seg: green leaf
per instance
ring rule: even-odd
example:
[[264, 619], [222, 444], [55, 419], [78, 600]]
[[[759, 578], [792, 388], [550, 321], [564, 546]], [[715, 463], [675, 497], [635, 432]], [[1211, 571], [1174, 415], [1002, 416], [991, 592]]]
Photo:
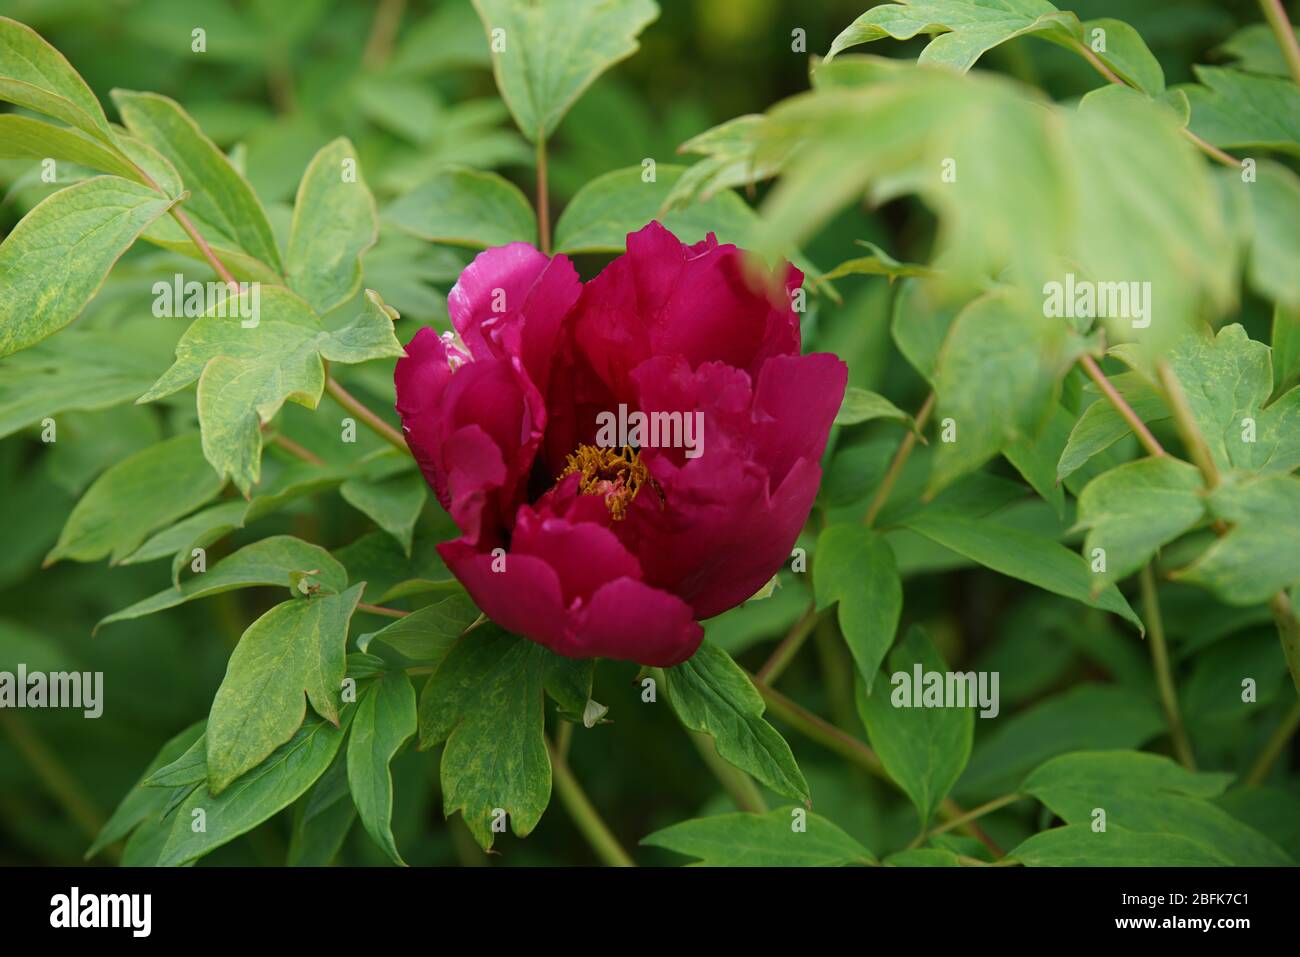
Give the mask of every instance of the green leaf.
[[0, 115], [0, 159], [28, 159], [41, 160], [52, 158], [87, 167], [147, 185], [140, 171], [118, 151], [79, 130], [56, 126], [42, 120], [15, 114]]
[[113, 144], [112, 132], [101, 105], [90, 88], [62, 54], [29, 27], [7, 17], [0, 17], [0, 100], [11, 102], [64, 121], [106, 143]]
[[195, 575], [176, 587], [161, 591], [104, 618], [95, 626], [95, 630], [114, 622], [138, 618], [197, 599], [240, 588], [262, 585], [288, 588], [293, 572], [307, 572], [327, 590], [337, 593], [346, 590], [348, 579], [346, 571], [325, 549], [290, 536], [272, 536], [245, 546], [223, 558], [205, 572]]
[[955, 427], [955, 441], [938, 443], [930, 488], [934, 492], [988, 460], [1012, 442], [1035, 439], [1055, 404], [1061, 378], [1079, 353], [1079, 342], [1071, 342], [1066, 323], [1039, 315], [1006, 296], [992, 295], [976, 300], [956, 317], [939, 357], [935, 377], [938, 423], [951, 418]]
[[411, 192], [399, 198], [384, 210], [384, 218], [423, 240], [475, 248], [487, 248], [515, 242], [537, 243], [537, 225], [532, 206], [519, 188], [498, 174], [461, 167], [448, 167], [436, 171], [431, 178]]
[[1129, 23], [1111, 18], [1101, 18], [1083, 22], [1081, 29], [1081, 39], [1103, 62], [1128, 83], [1152, 97], [1158, 97], [1165, 92], [1165, 78], [1160, 64], [1138, 32]]
[[[158, 865], [173, 866], [189, 863], [252, 829], [292, 803], [310, 788], [331, 764], [341, 745], [352, 717], [352, 708], [343, 710], [339, 727], [310, 716], [292, 737], [240, 780], [238, 787], [231, 787], [214, 796], [204, 787], [195, 788], [175, 810], [172, 826], [159, 855]], [[204, 830], [197, 829], [198, 811], [203, 811]]]
[[1014, 860], [1030, 867], [1050, 866], [1153, 867], [1222, 867], [1230, 863], [1224, 857], [1198, 843], [1178, 835], [1132, 831], [1119, 827], [1109, 827], [1105, 832], [1094, 832], [1088, 823], [1050, 829], [1031, 836], [1007, 854], [1006, 860]]
[[0, 287], [6, 291], [0, 302], [0, 357], [9, 355], [42, 340], [72, 322], [96, 294], [116, 262], [146, 228], [168, 210], [173, 202], [152, 189], [115, 176], [98, 176], [57, 191], [35, 206], [0, 244]]
[[1191, 565], [1174, 573], [1171, 578], [1207, 587], [1228, 605], [1250, 605], [1267, 601], [1277, 592], [1300, 581], [1300, 508], [1300, 479], [1292, 475], [1276, 475], [1250, 481], [1224, 484], [1210, 493], [1207, 503], [1212, 516], [1232, 525], [1231, 529], [1216, 541]]
[[726, 189], [708, 200], [660, 214], [671, 189], [683, 172], [684, 167], [659, 164], [653, 182], [644, 182], [642, 167], [632, 167], [607, 173], [588, 182], [566, 206], [555, 227], [555, 251], [565, 253], [621, 253], [626, 249], [626, 236], [657, 219], [684, 243], [698, 242], [714, 231], [720, 241], [747, 245], [758, 217], [735, 192]]
[[1092, 591], [1095, 582], [1088, 563], [1079, 555], [1057, 542], [995, 521], [969, 518], [953, 514], [924, 510], [900, 520], [903, 525], [936, 543], [999, 573], [1027, 582], [1045, 590], [1119, 615], [1142, 631], [1144, 626], [1127, 601], [1113, 584], [1104, 588], [1094, 598]]
[[[781, 177], [764, 199], [762, 222], [749, 248], [767, 256], [809, 239], [844, 208], [864, 201], [877, 205], [913, 193], [938, 216], [932, 263], [948, 277], [949, 291], [987, 289], [989, 277], [1017, 284], [1025, 301], [1041, 311], [1045, 281], [1060, 281], [1070, 272], [1095, 277], [1139, 277], [1158, 294], [1151, 328], [1139, 341], [1154, 352], [1191, 318], [1228, 307], [1236, 294], [1232, 231], [1224, 227], [1224, 203], [1203, 199], [1215, 194], [1213, 173], [1185, 139], [1171, 110], [1139, 96], [1110, 98], [1080, 108], [1046, 105], [999, 79], [865, 58], [821, 64], [815, 76], [841, 78], [773, 106], [759, 138], [758, 155], [790, 152]], [[1135, 338], [1132, 320], [1113, 316], [1104, 321], [1112, 342]]]
[[1168, 360], [1182, 385], [1189, 408], [1219, 470], [1238, 468], [1262, 474], [1290, 473], [1300, 464], [1300, 390], [1293, 390], [1268, 405], [1273, 386], [1270, 347], [1249, 337], [1240, 323], [1223, 326], [1215, 336], [1207, 327], [1182, 339], [1168, 354]]
[[828, 525], [819, 535], [813, 566], [813, 582], [819, 610], [838, 602], [838, 620], [842, 632], [869, 693], [882, 661], [893, 642], [902, 608], [903, 593], [893, 551], [881, 536], [859, 524]]
[[1079, 752], [1063, 755], [1043, 764], [1022, 783], [1021, 791], [1038, 799], [1067, 824], [1090, 824], [1098, 807], [1106, 812], [1106, 827], [1118, 826], [1128, 831], [1173, 834], [1200, 844], [1207, 854], [1218, 855], [1237, 866], [1286, 866], [1294, 863], [1287, 854], [1262, 835], [1209, 801], [1221, 794], [1233, 778], [1231, 774], [1198, 774], [1184, 769], [1166, 757], [1134, 751]]
[[922, 628], [914, 625], [889, 657], [888, 671], [896, 678], [886, 680], [895, 686], [890, 694], [880, 685], [873, 694], [867, 691], [866, 683], [859, 675], [855, 693], [857, 706], [870, 740], [891, 778], [906, 792], [916, 808], [923, 830], [958, 778], [970, 757], [974, 718], [972, 707], [929, 706], [912, 700], [911, 690], [915, 667], [920, 666], [923, 674], [936, 673], [943, 681], [949, 669]]
[[146, 780], [159, 769], [170, 764], [188, 750], [204, 731], [204, 721], [193, 724], [167, 741], [120, 802], [84, 855], [86, 860], [93, 858], [105, 848], [125, 838], [146, 819], [160, 813], [168, 798], [168, 793], [145, 785]]
[[835, 38], [827, 55], [828, 60], [849, 47], [885, 37], [906, 41], [920, 34], [938, 34], [921, 53], [918, 63], [942, 65], [965, 73], [988, 50], [1018, 36], [1034, 33], [1048, 33], [1068, 41], [1077, 35], [1080, 26], [1074, 14], [1062, 12], [1043, 0], [910, 0], [909, 2], [880, 5], [868, 10]]
[[168, 339], [159, 335], [158, 320], [150, 318], [125, 322], [109, 330], [76, 327], [5, 359], [0, 368], [0, 438], [65, 411], [105, 409], [135, 399], [156, 377], [160, 359], [169, 353]]
[[1264, 148], [1300, 155], [1300, 88], [1291, 79], [1250, 73], [1229, 68], [1199, 65], [1192, 67], [1200, 83], [1179, 86], [1187, 95], [1192, 110], [1190, 127], [1193, 133], [1221, 148]]
[[669, 702], [675, 714], [687, 729], [712, 735], [719, 755], [777, 793], [804, 801], [810, 800], [809, 788], [784, 738], [763, 719], [764, 702], [746, 674], [724, 651], [705, 640], [692, 658], [663, 672]]
[[882, 862], [886, 866], [911, 867], [958, 867], [962, 866], [955, 851], [938, 848], [914, 848], [893, 853]]
[[374, 198], [361, 174], [358, 157], [350, 140], [340, 137], [318, 151], [304, 173], [295, 202], [285, 261], [285, 276], [290, 287], [301, 296], [320, 314], [325, 314], [352, 298], [360, 288], [362, 279], [361, 258], [377, 241], [378, 223]]
[[514, 0], [473, 0], [487, 32], [497, 85], [521, 132], [533, 142], [548, 138], [577, 98], [604, 71], [637, 51], [637, 35], [659, 15], [654, 0], [604, 0], [596, 4], [583, 0], [550, 0], [543, 4]]
[[849, 387], [846, 391], [840, 410], [832, 424], [842, 426], [853, 425], [879, 418], [887, 418], [906, 423], [911, 423], [911, 417], [896, 406], [886, 398], [874, 392], [855, 387]]
[[420, 748], [425, 750], [445, 741], [440, 772], [446, 816], [459, 810], [472, 835], [486, 851], [495, 841], [494, 823], [504, 811], [515, 834], [523, 838], [535, 828], [550, 800], [551, 766], [543, 739], [543, 695], [546, 661], [554, 656], [541, 646], [486, 625], [468, 633], [455, 644], [422, 691], [419, 707]]
[[368, 651], [372, 643], [377, 641], [397, 651], [408, 659], [437, 666], [443, 661], [450, 649], [471, 624], [479, 618], [480, 612], [467, 595], [458, 590], [447, 596], [422, 607], [375, 632], [363, 634], [357, 638], [357, 646], [362, 651]]
[[1022, 439], [1003, 448], [1002, 454], [1039, 495], [1050, 504], [1059, 518], [1066, 519], [1065, 489], [1057, 479], [1056, 466], [1067, 443], [1074, 420], [1059, 404], [1053, 404], [1048, 418], [1040, 435], [1035, 439]]
[[1272, 329], [1272, 360], [1276, 393], [1288, 389], [1300, 380], [1300, 310], [1291, 310], [1278, 305], [1274, 311]]
[[[164, 557], [183, 556], [183, 561], [179, 565], [189, 564], [192, 560], [191, 549], [197, 546], [205, 546], [215, 539], [212, 535], [220, 536], [242, 526], [248, 503], [241, 500], [228, 500], [205, 508], [172, 525], [157, 532], [123, 560], [120, 564], [134, 564], [156, 560]], [[178, 579], [174, 578], [174, 584], [178, 584]]]
[[108, 555], [114, 564], [134, 551], [154, 529], [177, 519], [213, 498], [223, 484], [203, 460], [198, 436], [191, 433], [172, 438], [144, 450], [109, 468], [92, 484], [71, 512], [56, 544], [45, 559], [47, 565], [66, 557], [78, 561], [96, 561]]
[[[272, 281], [283, 269], [274, 234], [264, 209], [250, 185], [177, 102], [159, 94], [114, 90], [111, 95], [127, 128], [141, 140], [154, 148], [174, 166], [190, 196], [183, 206], [200, 233], [237, 277]], [[177, 224], [170, 224], [147, 238], [196, 258], [205, 258]], [[226, 263], [225, 249], [241, 252], [251, 263], [236, 259]]]
[[326, 771], [294, 806], [293, 823], [289, 849], [285, 862], [288, 867], [324, 867], [333, 862], [358, 815], [350, 795], [347, 774], [347, 762], [341, 751]]
[[[827, 819], [800, 808], [782, 807], [763, 814], [734, 813], [689, 820], [654, 832], [641, 840], [642, 845], [661, 847], [697, 859], [702, 866], [784, 866], [788, 867], [861, 865], [875, 863], [872, 853]], [[802, 821], [803, 830], [796, 830], [797, 821]]]
[[[1275, 34], [1267, 23], [1259, 22], [1244, 26], [1218, 47], [1216, 53], [1239, 61], [1234, 66], [1253, 73], [1264, 73], [1284, 77], [1289, 75], [1289, 70]], [[1293, 27], [1293, 33], [1300, 40], [1300, 32]]]
[[848, 275], [884, 275], [891, 280], [902, 277], [920, 277], [932, 275], [934, 271], [925, 265], [901, 262], [891, 256], [879, 247], [869, 242], [858, 240], [857, 244], [870, 250], [870, 255], [851, 259], [841, 263], [820, 277], [820, 282], [827, 282]]
[[[197, 402], [205, 455], [222, 477], [229, 475], [246, 497], [261, 477], [262, 425], [273, 418], [286, 400], [315, 409], [326, 381], [322, 358], [347, 364], [404, 353], [391, 328], [395, 313], [372, 291], [367, 291], [363, 311], [353, 322], [335, 332], [327, 330], [309, 305], [284, 286], [261, 286], [241, 291], [238, 303], [223, 303], [192, 323], [177, 345], [176, 361], [138, 401], [147, 403], [171, 394], [198, 379]], [[241, 321], [230, 316], [253, 316]]]
[[766, 121], [766, 117], [751, 114], [734, 118], [693, 137], [678, 148], [679, 154], [699, 154], [706, 157], [685, 170], [676, 181], [666, 202], [666, 208], [683, 207], [698, 199], [706, 201], [722, 191], [768, 179], [779, 173], [785, 157], [757, 157], [756, 152], [756, 134]]
[[339, 719], [339, 695], [345, 672], [345, 648], [349, 622], [363, 589], [363, 583], [342, 594], [293, 599], [272, 608], [246, 629], [230, 658], [225, 675], [213, 701], [207, 728], [208, 787], [217, 795], [294, 735], [306, 716], [303, 694], [318, 714], [337, 726]]
[[[1094, 456], [1100, 454], [1131, 433], [1130, 426], [1110, 402], [1103, 398], [1098, 398], [1086, 407], [1073, 427], [1056, 467], [1057, 479], [1062, 480], [1075, 472]], [[1166, 419], [1170, 414], [1163, 398], [1136, 372], [1128, 372], [1110, 377], [1110, 382], [1142, 421], [1149, 423]]]
[[399, 749], [417, 730], [417, 709], [416, 696], [406, 675], [398, 671], [388, 673], [364, 692], [358, 703], [347, 748], [348, 780], [354, 801], [366, 831], [396, 864], [405, 866], [396, 846], [391, 829], [393, 794], [389, 764]]
[[427, 484], [420, 472], [414, 472], [377, 480], [351, 479], [342, 484], [339, 491], [344, 500], [375, 521], [378, 526], [393, 536], [402, 546], [406, 554], [410, 555], [415, 525], [427, 497]]
[[1199, 471], [1193, 466], [1168, 455], [1126, 463], [1105, 472], [1089, 483], [1079, 495], [1077, 529], [1088, 529], [1082, 553], [1091, 566], [1095, 548], [1103, 549], [1105, 557], [1105, 569], [1095, 573], [1094, 594], [1106, 585], [1123, 578], [1145, 565], [1159, 548], [1197, 525], [1205, 517], [1205, 508], [1200, 495], [1203, 485]]
[[1043, 701], [997, 725], [993, 732], [979, 741], [957, 792], [980, 800], [1017, 789], [1027, 773], [1050, 758], [1070, 751], [1137, 748], [1166, 728], [1158, 706], [1146, 695], [1118, 686], [1086, 683]]
[[1254, 225], [1249, 246], [1247, 275], [1253, 288], [1262, 295], [1293, 309], [1300, 308], [1300, 272], [1294, 265], [1300, 258], [1300, 235], [1293, 226], [1300, 218], [1300, 178], [1286, 166], [1262, 159], [1257, 166], [1255, 183], [1245, 183], [1235, 176], [1226, 180], [1232, 188], [1245, 190], [1250, 201]]
[[[199, 734], [179, 756], [146, 776], [143, 782], [145, 787], [175, 789], [202, 783], [207, 780], [206, 755], [206, 734]], [[206, 729], [206, 719], [198, 723], [202, 728]]]

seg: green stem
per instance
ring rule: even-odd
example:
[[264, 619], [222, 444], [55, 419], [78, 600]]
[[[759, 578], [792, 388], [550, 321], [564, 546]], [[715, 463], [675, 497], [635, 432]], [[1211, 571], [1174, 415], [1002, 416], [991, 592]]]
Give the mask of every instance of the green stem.
[[544, 136], [538, 135], [536, 150], [537, 186], [536, 206], [540, 248], [544, 254], [550, 255], [551, 245], [546, 141]]
[[918, 440], [918, 435], [924, 427], [934, 407], [936, 399], [935, 393], [931, 392], [915, 416], [914, 428], [905, 434], [873, 498], [869, 504], [863, 520], [867, 526], [873, 525], [880, 511], [886, 503]]
[[322, 459], [303, 446], [281, 434], [276, 433], [272, 438], [272, 442], [302, 461], [315, 466], [321, 466], [325, 464]]
[[1079, 360], [1080, 365], [1101, 391], [1103, 395], [1122, 417], [1150, 455], [1159, 457], [1167, 454], [1143, 421], [1132, 408], [1114, 386], [1092, 357], [1085, 354]]
[[325, 391], [342, 407], [363, 423], [380, 437], [410, 456], [411, 451], [403, 435], [365, 406], [327, 373]]
[[1300, 85], [1300, 45], [1280, 0], [1259, 0], [1260, 7], [1275, 36], [1294, 82]]
[[817, 625], [822, 616], [816, 611], [815, 600], [810, 603], [791, 629], [757, 673], [756, 680], [769, 685], [773, 684], [795, 657]]
[[1300, 726], [1300, 701], [1296, 701], [1273, 733], [1255, 761], [1245, 780], [1246, 787], [1260, 787], [1267, 778], [1272, 768], [1289, 743], [1291, 738]]
[[621, 846], [600, 817], [566, 763], [548, 738], [546, 744], [552, 767], [553, 777], [558, 795], [578, 828], [601, 860], [610, 866], [631, 867], [636, 864]]
[[404, 618], [410, 613], [406, 611], [386, 607], [362, 602], [358, 602], [355, 609], [380, 616], [394, 618]]
[[[1198, 137], [1188, 127], [1183, 127], [1180, 132], [1191, 142], [1213, 159], [1227, 166], [1239, 169], [1241, 164], [1238, 159]], [[1110, 83], [1125, 86], [1129, 85], [1115, 73], [1084, 43], [1075, 40], [1073, 48], [1081, 55]]]
[[1154, 576], [1150, 564], [1143, 566], [1139, 574], [1139, 580], [1148, 640], [1162, 703], [1171, 734], [1175, 753], [1182, 764], [1191, 771], [1196, 771], [1194, 755], [1181, 716], [1172, 674]]
[[928, 836], [934, 836], [963, 826], [984, 816], [1009, 805], [1021, 799], [1022, 795], [1014, 792], [994, 799], [988, 802], [930, 829]]

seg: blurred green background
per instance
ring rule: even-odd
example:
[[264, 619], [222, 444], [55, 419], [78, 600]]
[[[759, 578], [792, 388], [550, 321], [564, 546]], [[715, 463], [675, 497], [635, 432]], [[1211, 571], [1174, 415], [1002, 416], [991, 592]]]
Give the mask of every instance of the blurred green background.
[[[104, 101], [115, 86], [175, 97], [243, 167], [278, 226], [286, 221], [299, 176], [316, 150], [339, 134], [353, 139], [381, 208], [447, 162], [498, 170], [533, 195], [533, 151], [513, 129], [493, 83], [483, 31], [467, 0], [446, 3], [336, 0], [0, 0], [0, 11], [37, 29], [70, 59]], [[206, 714], [233, 645], [246, 625], [281, 597], [276, 589], [233, 592], [90, 634], [94, 621], [166, 585], [168, 564], [39, 566], [77, 497], [102, 469], [193, 419], [191, 396], [167, 404], [59, 416], [59, 442], [46, 446], [32, 430], [0, 440], [0, 669], [104, 671], [105, 713], [95, 721], [57, 710], [0, 713], [0, 864], [72, 863], [163, 742]], [[551, 146], [552, 221], [575, 191], [594, 176], [650, 158], [674, 163], [677, 144], [718, 123], [807, 88], [808, 55], [819, 53], [867, 4], [832, 0], [660, 0], [661, 17], [644, 32], [641, 51], [596, 82], [564, 120]], [[954, 664], [1003, 671], [1003, 711], [1022, 708], [1088, 678], [1108, 679], [1148, 694], [1152, 683], [1145, 650], [1099, 615], [973, 567], [901, 533], [893, 540], [907, 579], [905, 622], [924, 621]], [[614, 725], [576, 734], [572, 765], [613, 830], [629, 846], [659, 827], [729, 805], [689, 739], [665, 709], [641, 706], [632, 666], [605, 663], [598, 671], [595, 699], [610, 705]], [[1256, 660], [1265, 708], [1284, 708], [1290, 689], [1266, 613], [1226, 609], [1193, 590], [1161, 590], [1176, 659], [1203, 648], [1187, 668], [1184, 705], [1193, 740], [1226, 768], [1258, 750], [1279, 712], [1250, 717], [1212, 705], [1224, 640]], [[435, 755], [406, 752], [395, 761], [397, 844], [411, 864], [592, 864], [590, 851], [557, 805], [527, 841], [507, 835], [492, 858], [480, 854], [458, 820], [442, 820]], [[850, 363], [853, 384], [882, 391], [903, 408], [916, 409], [926, 389], [889, 343], [890, 287], [883, 279], [844, 280], [841, 306], [819, 297], [805, 327], [812, 347], [835, 350]], [[1192, 62], [1215, 62], [1219, 44], [1259, 14], [1253, 1], [1082, 0], [1071, 7], [1083, 17], [1123, 16], [1144, 36], [1172, 83], [1189, 80]], [[905, 845], [914, 830], [913, 811], [897, 794], [799, 737], [789, 736], [823, 814], [878, 851]], [[464, 250], [432, 247], [386, 227], [366, 262], [366, 282], [403, 313], [403, 340], [421, 324], [445, 325], [445, 293], [468, 256]], [[824, 269], [853, 254], [853, 239], [875, 240], [901, 259], [926, 259], [933, 220], [909, 200], [843, 214], [805, 252]], [[213, 549], [208, 563], [247, 541], [284, 531], [344, 552], [370, 527], [331, 490], [241, 531]], [[823, 633], [783, 680], [783, 691], [857, 735], [846, 652], [834, 635]], [[754, 669], [805, 606], [808, 586], [788, 576], [775, 597], [713, 621], [709, 634]], [[153, 281], [194, 265], [142, 244], [125, 259], [80, 322], [111, 326], [147, 314]], [[1068, 99], [1096, 85], [1087, 63], [1041, 41], [1023, 39], [1001, 46], [981, 62]], [[827, 505], [860, 501], [877, 481], [897, 439], [887, 426], [866, 426], [841, 439], [822, 492]], [[290, 811], [204, 860], [213, 864], [280, 864], [292, 859]], [[0, 163], [0, 236], [49, 190], [28, 163]], [[373, 363], [358, 378], [358, 390], [375, 409], [391, 409], [391, 364]], [[996, 793], [999, 756], [977, 739], [975, 768], [989, 774], [955, 793], [960, 800]], [[355, 825], [336, 862], [381, 865], [385, 857]], [[131, 344], [163, 367], [181, 327], [177, 324]], [[1014, 520], [1061, 535], [1069, 525], [1038, 502]], [[1268, 831], [1294, 852], [1300, 815], [1269, 815]], [[287, 425], [304, 441], [330, 425], [291, 405]], [[1033, 823], [993, 818], [989, 831], [1007, 847]], [[918, 42], [875, 44], [871, 53], [915, 57]], [[1258, 337], [1265, 313], [1248, 300], [1244, 320]], [[207, 30], [207, 53], [189, 50], [194, 27]], [[1269, 799], [1295, 811], [1296, 796], [1274, 788]], [[666, 852], [641, 850], [642, 861], [677, 862]], [[585, 278], [603, 264], [590, 256], [578, 262]], [[427, 516], [424, 542], [446, 537]], [[792, 50], [794, 30], [806, 31], [806, 53]]]

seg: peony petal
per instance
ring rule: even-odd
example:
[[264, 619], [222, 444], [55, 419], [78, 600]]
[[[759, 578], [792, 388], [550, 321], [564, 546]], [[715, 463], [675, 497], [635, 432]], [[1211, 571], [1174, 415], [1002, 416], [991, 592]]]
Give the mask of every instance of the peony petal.
[[668, 667], [681, 663], [695, 653], [703, 637], [703, 629], [693, 618], [691, 607], [677, 597], [630, 578], [620, 578], [606, 584], [596, 592], [581, 613], [575, 644], [581, 657], [601, 657], [632, 661], [644, 665]]

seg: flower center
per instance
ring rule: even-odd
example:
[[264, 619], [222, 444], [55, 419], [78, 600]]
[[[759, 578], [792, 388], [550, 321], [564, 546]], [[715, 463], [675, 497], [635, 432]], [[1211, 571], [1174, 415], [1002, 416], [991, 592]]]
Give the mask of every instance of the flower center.
[[653, 488], [663, 504], [663, 493], [634, 448], [627, 446], [617, 449], [600, 447], [583, 444], [566, 457], [566, 466], [560, 475], [559, 480], [576, 473], [582, 475], [578, 488], [581, 494], [602, 495], [613, 520], [626, 519], [629, 508], [641, 489], [647, 485]]

